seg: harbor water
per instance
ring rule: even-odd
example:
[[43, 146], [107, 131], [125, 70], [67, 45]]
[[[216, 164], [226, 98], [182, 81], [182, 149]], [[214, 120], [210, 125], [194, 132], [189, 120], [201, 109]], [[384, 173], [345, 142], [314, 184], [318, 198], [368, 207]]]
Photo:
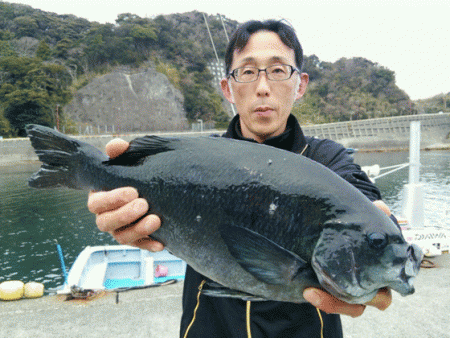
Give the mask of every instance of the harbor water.
[[[9, 280], [34, 281], [44, 283], [47, 290], [56, 288], [64, 282], [56, 247], [56, 241], [60, 244], [63, 250], [66, 265], [70, 267], [77, 256], [86, 246], [116, 244], [109, 234], [102, 233], [95, 227], [95, 218], [87, 209], [87, 192], [65, 189], [37, 190], [27, 187], [27, 178], [39, 168], [39, 162], [0, 165], [0, 282]], [[428, 225], [450, 226], [450, 151], [422, 151], [421, 156], [421, 179], [425, 186], [425, 220]], [[400, 214], [402, 205], [402, 187], [408, 182], [408, 169], [403, 169], [392, 174], [378, 179], [376, 183], [382, 191], [383, 197], [396, 215]], [[408, 162], [408, 152], [393, 152], [391, 153], [355, 153], [355, 161], [361, 165], [371, 165], [378, 164], [382, 167]]]

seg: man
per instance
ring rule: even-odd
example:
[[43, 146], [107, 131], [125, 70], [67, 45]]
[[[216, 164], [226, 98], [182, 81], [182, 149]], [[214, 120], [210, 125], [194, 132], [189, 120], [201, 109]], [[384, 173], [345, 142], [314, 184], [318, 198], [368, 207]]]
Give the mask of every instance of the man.
[[[227, 77], [221, 81], [222, 90], [228, 101], [235, 104], [238, 114], [231, 122], [225, 137], [261, 143], [298, 153], [326, 165], [358, 188], [380, 208], [390, 215], [389, 209], [381, 200], [379, 190], [371, 184], [367, 177], [346, 153], [343, 147], [332, 141], [304, 137], [296, 118], [290, 114], [294, 103], [304, 95], [308, 82], [308, 75], [301, 72], [303, 57], [301, 46], [292, 28], [279, 21], [250, 21], [240, 26], [231, 38], [225, 57]], [[343, 337], [338, 313], [356, 317], [363, 313], [365, 306], [346, 304], [320, 289], [305, 289], [304, 296], [310, 303], [298, 304], [279, 302], [246, 302], [239, 299], [207, 297], [200, 292], [205, 278], [188, 266], [183, 293], [183, 314], [180, 334], [183, 337]], [[122, 188], [109, 192], [91, 193], [88, 203], [89, 209], [97, 215], [97, 224], [100, 230], [110, 232], [120, 244], [129, 244], [153, 251], [161, 250], [163, 246], [159, 243], [151, 240], [148, 236], [160, 226], [161, 220], [155, 215], [146, 215], [149, 206], [145, 200], [138, 198], [138, 194], [133, 188]], [[390, 290], [381, 290], [369, 304], [383, 310], [391, 304]], [[107, 153], [113, 158], [126, 150], [129, 144], [124, 141], [117, 140], [107, 145]]]

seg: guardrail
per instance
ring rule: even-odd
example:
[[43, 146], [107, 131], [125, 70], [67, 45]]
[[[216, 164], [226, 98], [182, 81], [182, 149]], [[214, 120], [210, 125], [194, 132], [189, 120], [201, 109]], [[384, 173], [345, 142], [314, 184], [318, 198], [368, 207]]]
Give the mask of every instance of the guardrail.
[[438, 114], [430, 114], [414, 115], [390, 117], [342, 122], [331, 123], [318, 125], [306, 126], [302, 126], [305, 135], [331, 139], [337, 141], [342, 139], [364, 137], [375, 137], [388, 134], [400, 134], [409, 135], [410, 129], [410, 122], [415, 121], [421, 121], [422, 133], [431, 130], [440, 130], [450, 132], [450, 113], [440, 113]]

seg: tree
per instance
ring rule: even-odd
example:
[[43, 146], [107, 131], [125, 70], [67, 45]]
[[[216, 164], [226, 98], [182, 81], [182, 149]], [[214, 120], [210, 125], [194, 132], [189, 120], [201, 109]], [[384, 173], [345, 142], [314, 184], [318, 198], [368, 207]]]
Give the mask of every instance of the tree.
[[137, 25], [145, 25], [149, 23], [149, 20], [145, 18], [142, 18], [135, 14], [129, 13], [121, 13], [123, 14], [119, 14], [117, 19], [115, 20], [118, 25], [121, 26], [130, 24]]
[[105, 49], [105, 44], [102, 36], [99, 32], [93, 36], [88, 37], [87, 44], [86, 48], [84, 48], [84, 58], [86, 59], [87, 63], [91, 69], [102, 64], [106, 62], [107, 59]]
[[0, 29], [0, 40], [8, 41], [12, 40], [15, 36], [14, 35], [10, 30], [6, 30]]
[[5, 117], [9, 120], [11, 126], [20, 137], [26, 137], [25, 126], [31, 123], [40, 124], [46, 126], [50, 126], [54, 125], [54, 118], [50, 104], [49, 96], [45, 91], [23, 90], [18, 90], [6, 95]]
[[303, 62], [303, 71], [309, 74], [309, 80], [312, 81], [319, 80], [322, 74], [321, 70], [322, 68], [322, 63], [316, 55], [313, 55], [309, 56], [305, 56]]
[[12, 57], [8, 57], [0, 59], [0, 73], [2, 76], [0, 86], [0, 101], [4, 110], [4, 116], [9, 122], [12, 128], [20, 137], [25, 135], [24, 126], [29, 123], [35, 123], [52, 126], [54, 121], [54, 107], [58, 104], [63, 105], [69, 102], [72, 96], [71, 91], [68, 89], [72, 82], [72, 79], [66, 68], [62, 65], [43, 63], [41, 59], [29, 58], [24, 57], [20, 58]]
[[156, 71], [163, 74], [168, 78], [172, 85], [173, 85], [178, 89], [180, 89], [181, 74], [175, 66], [169, 63], [166, 63], [158, 59], [156, 59]]
[[26, 79], [32, 89], [39, 91], [46, 91], [52, 103], [57, 103], [63, 105], [67, 103], [71, 100], [72, 96], [71, 92], [68, 89], [72, 82], [72, 78], [67, 70], [65, 66], [54, 64], [41, 64], [39, 67], [32, 70], [27, 74]]
[[13, 21], [13, 24], [15, 28], [15, 32], [17, 37], [24, 37], [26, 36], [31, 37], [35, 37], [36, 34], [38, 30], [38, 26], [36, 21], [34, 18], [27, 16], [18, 16], [20, 17], [16, 17]]
[[26, 76], [29, 71], [37, 67], [39, 61], [33, 58], [25, 57], [20, 57], [9, 56], [0, 59], [0, 70], [3, 74], [2, 79], [2, 83], [9, 83], [18, 86], [27, 85], [24, 82]]
[[15, 39], [10, 42], [12, 47], [19, 57], [34, 57], [36, 51], [38, 46], [39, 40], [36, 39], [32, 37], [22, 37], [19, 39]]
[[36, 51], [36, 57], [37, 57], [43, 60], [48, 60], [51, 58], [52, 52], [51, 48], [49, 46], [45, 41], [46, 40], [41, 40]]
[[0, 136], [5, 137], [9, 137], [13, 136], [13, 135], [10, 124], [8, 119], [6, 119], [3, 112], [1, 110], [0, 113]]
[[73, 43], [70, 39], [66, 38], [64, 38], [57, 43], [55, 47], [55, 56], [59, 57], [64, 59], [67, 58], [68, 52], [68, 50], [72, 47]]
[[184, 79], [181, 84], [181, 87], [184, 98], [184, 107], [186, 112], [186, 116], [189, 120], [194, 121], [198, 119], [202, 119], [205, 121], [224, 121], [226, 115], [222, 103], [222, 98], [215, 90], [201, 82], [196, 82], [189, 79]]
[[153, 27], [136, 25], [131, 29], [130, 35], [133, 39], [136, 50], [138, 51], [147, 57], [149, 56], [149, 50], [151, 46], [156, 40], [157, 36]]
[[17, 56], [17, 53], [12, 49], [9, 41], [0, 41], [0, 57], [6, 57], [13, 56]]

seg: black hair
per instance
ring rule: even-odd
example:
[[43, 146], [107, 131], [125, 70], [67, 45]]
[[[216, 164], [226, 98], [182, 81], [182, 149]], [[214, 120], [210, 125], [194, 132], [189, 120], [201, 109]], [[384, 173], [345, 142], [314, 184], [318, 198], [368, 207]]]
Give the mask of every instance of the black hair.
[[225, 60], [226, 74], [229, 75], [231, 66], [233, 59], [233, 54], [235, 50], [240, 51], [244, 49], [251, 35], [259, 31], [264, 30], [274, 32], [278, 35], [283, 43], [288, 47], [294, 50], [295, 56], [295, 60], [297, 68], [301, 73], [303, 62], [303, 51], [300, 43], [293, 28], [282, 21], [273, 20], [259, 21], [251, 20], [253, 21], [248, 21], [239, 26], [235, 32], [232, 35], [228, 44], [225, 55]]

